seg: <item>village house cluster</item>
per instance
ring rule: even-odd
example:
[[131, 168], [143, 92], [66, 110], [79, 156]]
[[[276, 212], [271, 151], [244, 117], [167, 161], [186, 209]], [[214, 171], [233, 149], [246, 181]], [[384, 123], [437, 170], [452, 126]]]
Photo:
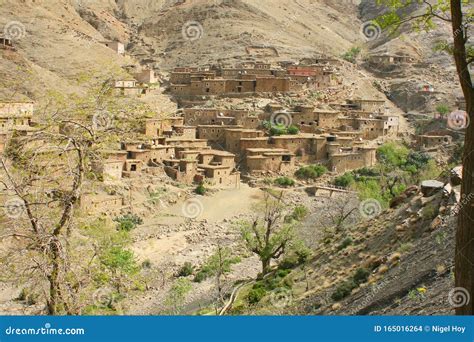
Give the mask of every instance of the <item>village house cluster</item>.
[[268, 63], [248, 62], [232, 67], [211, 67], [203, 68], [193, 67], [175, 68], [170, 76], [170, 92], [175, 96], [193, 96], [230, 95], [264, 93], [281, 93], [296, 92], [305, 89], [321, 89], [335, 85], [337, 81], [333, 70], [330, 66], [322, 64], [313, 64], [305, 65], [285, 63], [275, 67]]
[[[121, 144], [121, 149], [116, 151], [104, 151], [106, 158], [96, 166], [96, 171], [102, 174], [104, 181], [118, 180], [124, 177], [136, 177], [143, 173], [156, 174], [164, 171], [169, 177], [181, 183], [190, 184], [205, 183], [210, 186], [223, 187], [238, 187], [241, 174], [257, 176], [264, 174], [292, 175], [299, 165], [313, 163], [325, 164], [332, 172], [339, 173], [354, 169], [373, 166], [376, 162], [376, 148], [369, 141], [384, 136], [395, 136], [398, 132], [398, 116], [386, 114], [385, 101], [356, 99], [340, 104], [332, 104], [334, 109], [328, 110], [317, 109], [311, 106], [298, 106], [286, 109], [276, 104], [270, 104], [263, 110], [258, 111], [231, 109], [201, 108], [184, 108], [172, 117], [147, 119], [143, 132], [146, 137], [138, 141], [126, 141]], [[299, 130], [294, 134], [270, 135], [264, 125], [275, 120], [279, 116], [284, 116], [289, 120], [288, 125], [294, 125]]]

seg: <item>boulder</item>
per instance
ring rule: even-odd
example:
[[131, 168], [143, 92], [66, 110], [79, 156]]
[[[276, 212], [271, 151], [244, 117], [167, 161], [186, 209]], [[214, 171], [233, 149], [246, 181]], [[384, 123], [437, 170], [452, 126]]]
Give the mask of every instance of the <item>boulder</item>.
[[441, 182], [436, 180], [426, 180], [422, 182], [421, 187], [421, 193], [422, 191], [424, 197], [429, 197], [440, 191], [444, 188], [444, 183]]

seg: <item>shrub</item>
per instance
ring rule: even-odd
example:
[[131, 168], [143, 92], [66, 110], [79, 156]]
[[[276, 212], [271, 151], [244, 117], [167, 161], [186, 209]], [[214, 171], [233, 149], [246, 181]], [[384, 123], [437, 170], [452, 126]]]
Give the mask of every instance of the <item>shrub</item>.
[[299, 130], [297, 126], [292, 125], [288, 127], [287, 132], [288, 134], [293, 135], [297, 135], [299, 132]]
[[202, 183], [198, 185], [195, 190], [195, 193], [199, 195], [206, 195], [204, 194], [208, 191], [207, 190], [204, 185], [203, 183]]
[[343, 240], [343, 242], [339, 245], [337, 249], [338, 251], [342, 250], [346, 248], [350, 245], [351, 245], [353, 241], [352, 240], [350, 237], [347, 237], [347, 238]]
[[266, 290], [262, 287], [258, 287], [256, 288], [252, 288], [249, 292], [247, 296], [248, 302], [251, 304], [257, 304], [266, 294]]
[[366, 282], [370, 274], [370, 273], [367, 269], [363, 268], [358, 268], [353, 278], [355, 284], [359, 285]]
[[301, 221], [305, 218], [308, 213], [308, 209], [305, 206], [301, 205], [297, 205], [293, 210], [293, 212], [285, 217], [285, 221], [286, 223], [290, 223], [294, 221]]
[[206, 265], [205, 265], [198, 271], [193, 280], [194, 282], [198, 282], [199, 283], [205, 280], [213, 275], [213, 272], [211, 268]]
[[295, 185], [295, 181], [292, 179], [288, 177], [279, 177], [274, 180], [274, 183], [280, 186], [289, 187], [293, 186]]
[[138, 216], [134, 214], [128, 214], [123, 216], [115, 218], [114, 221], [118, 223], [117, 228], [118, 230], [129, 231], [133, 230], [137, 226], [143, 223], [143, 220]]
[[352, 173], [348, 172], [341, 176], [335, 178], [334, 183], [337, 186], [346, 188], [350, 186], [350, 185], [354, 183], [354, 177]]
[[178, 277], [186, 277], [192, 274], [194, 270], [194, 269], [193, 265], [189, 262], [185, 262], [183, 266], [182, 266], [178, 272]]
[[450, 110], [449, 106], [443, 103], [436, 106], [436, 111], [442, 116], [444, 116], [450, 112]]
[[351, 63], [355, 63], [357, 58], [359, 55], [361, 51], [361, 48], [359, 47], [352, 47], [352, 48], [343, 54], [342, 53], [341, 58]]
[[326, 167], [322, 165], [311, 165], [309, 166], [303, 167], [296, 171], [295, 175], [299, 178], [302, 179], [316, 179], [323, 175], [328, 171]]
[[338, 301], [341, 300], [346, 297], [351, 293], [353, 289], [357, 287], [357, 285], [351, 280], [343, 283], [335, 290], [331, 296], [331, 297], [334, 301]]

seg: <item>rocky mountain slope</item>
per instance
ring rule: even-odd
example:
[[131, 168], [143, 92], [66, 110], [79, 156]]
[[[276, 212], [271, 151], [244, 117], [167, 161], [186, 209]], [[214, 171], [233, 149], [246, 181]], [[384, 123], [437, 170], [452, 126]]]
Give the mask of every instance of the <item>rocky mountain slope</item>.
[[[245, 0], [132, 0], [128, 1], [84, 0], [7, 0], [0, 4], [3, 15], [0, 21], [0, 27], [14, 38], [17, 52], [3, 52], [0, 59], [1, 95], [5, 98], [13, 97], [11, 88], [15, 88], [14, 95], [21, 94], [39, 101], [48, 89], [53, 89], [68, 93], [80, 91], [77, 81], [85, 74], [116, 76], [127, 74], [121, 67], [140, 64], [149, 66], [160, 72], [165, 72], [176, 66], [222, 63], [232, 64], [244, 60], [287, 60], [324, 55], [338, 57], [354, 46], [363, 47], [363, 56], [373, 52], [401, 53], [412, 56], [423, 64], [388, 73], [369, 69], [382, 83], [386, 95], [404, 110], [431, 110], [436, 102], [443, 101], [453, 104], [457, 88], [450, 56], [431, 50], [436, 40], [449, 35], [449, 27], [441, 25], [436, 31], [426, 34], [405, 32], [395, 37], [379, 32], [368, 38], [363, 32], [364, 25], [381, 13], [372, 1], [343, 1], [315, 0], [278, 1], [270, 0], [255, 1]], [[120, 56], [104, 46], [102, 42], [109, 39], [123, 41], [127, 46], [127, 57]], [[433, 94], [419, 94], [419, 86], [432, 83], [437, 91]], [[426, 62], [436, 63], [429, 66]]]

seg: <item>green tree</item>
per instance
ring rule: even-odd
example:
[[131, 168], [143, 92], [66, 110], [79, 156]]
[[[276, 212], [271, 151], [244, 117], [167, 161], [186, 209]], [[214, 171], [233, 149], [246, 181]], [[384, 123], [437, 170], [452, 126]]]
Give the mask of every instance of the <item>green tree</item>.
[[172, 314], [179, 314], [185, 302], [187, 295], [192, 288], [191, 282], [187, 279], [183, 278], [179, 278], [181, 279], [177, 279], [170, 289], [165, 300], [165, 304], [170, 310]]
[[294, 239], [294, 230], [293, 223], [285, 223], [284, 221], [287, 211], [287, 207], [283, 201], [283, 191], [273, 195], [266, 191], [261, 210], [261, 217], [257, 217], [252, 223], [244, 223], [241, 231], [243, 239], [248, 249], [259, 257], [262, 267], [262, 275], [267, 274], [270, 270], [270, 264], [272, 259], [277, 259], [284, 254], [286, 250]]
[[447, 115], [450, 111], [449, 107], [445, 104], [444, 103], [436, 106], [436, 111], [443, 117]]

